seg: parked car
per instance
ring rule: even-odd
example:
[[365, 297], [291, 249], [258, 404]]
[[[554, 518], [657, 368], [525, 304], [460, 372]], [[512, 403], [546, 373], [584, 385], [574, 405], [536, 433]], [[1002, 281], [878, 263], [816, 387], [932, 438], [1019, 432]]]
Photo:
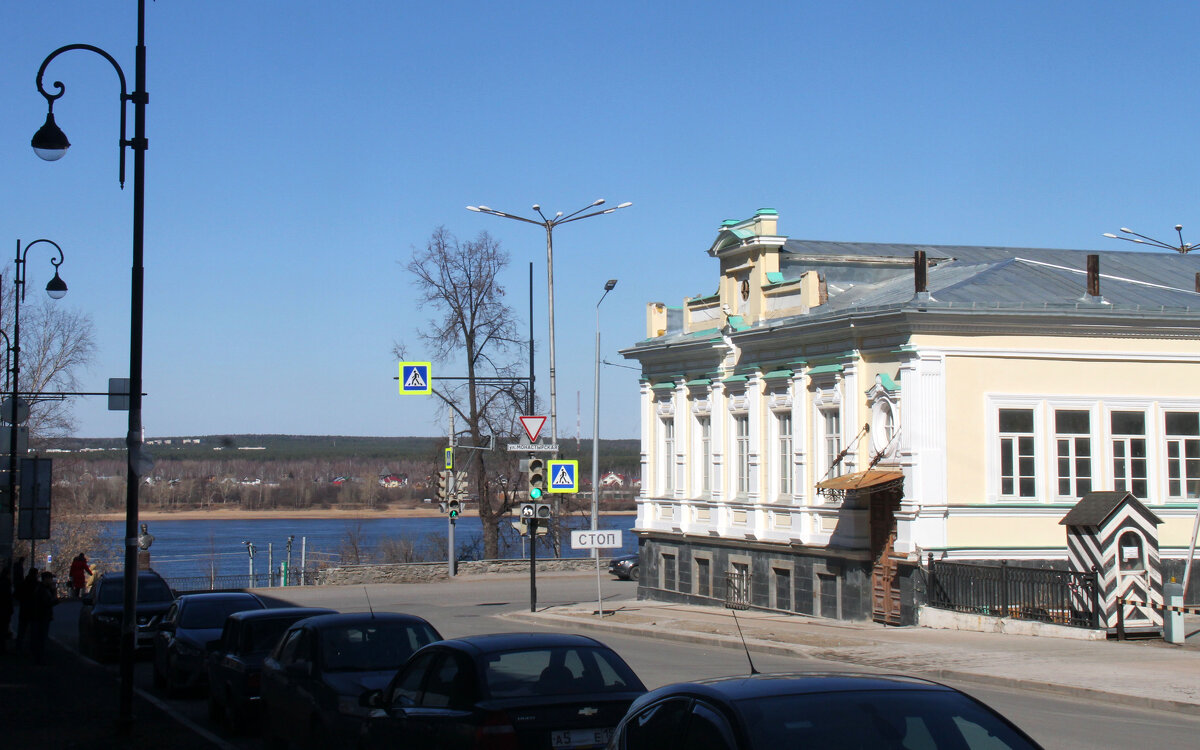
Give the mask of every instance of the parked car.
[[602, 748], [631, 703], [646, 691], [644, 685], [617, 653], [598, 641], [585, 636], [549, 633], [509, 633], [458, 638], [439, 642], [418, 651], [385, 689], [370, 691], [361, 696], [363, 705], [373, 709], [363, 726], [359, 747], [381, 749], [400, 747], [427, 750], [541, 750], [545, 748]]
[[[79, 651], [101, 661], [116, 658], [119, 651], [124, 599], [124, 580], [121, 571], [102, 575], [89, 593], [82, 598], [78, 622]], [[158, 620], [174, 601], [174, 594], [163, 578], [153, 571], [145, 570], [137, 573], [137, 599], [135, 605], [137, 624], [135, 648], [151, 648]]]
[[918, 748], [934, 750], [1041, 750], [1039, 745], [1008, 720], [978, 700], [949, 687], [924, 680], [899, 676], [843, 673], [839, 674], [759, 674], [669, 685], [642, 696], [628, 710], [609, 746], [609, 750], [661, 750], [665, 747], [685, 747], [691, 750], [777, 750], [781, 748], [804, 748], [808, 750], [838, 750], [858, 748]]
[[621, 579], [637, 582], [639, 577], [639, 554], [632, 554], [613, 558], [610, 562], [608, 569], [609, 573]]
[[226, 617], [235, 612], [246, 610], [262, 610], [265, 606], [260, 598], [249, 592], [208, 592], [181, 595], [167, 610], [158, 623], [154, 638], [153, 680], [155, 687], [170, 694], [202, 685], [207, 678], [205, 666], [206, 644], [220, 636]]
[[288, 607], [235, 612], [226, 618], [221, 637], [206, 644], [209, 699], [209, 718], [215, 721], [223, 720], [227, 728], [234, 733], [243, 732], [257, 716], [261, 707], [261, 679], [264, 660], [290, 626], [304, 618], [327, 614], [338, 614], [335, 610], [322, 608]]
[[438, 631], [422, 618], [412, 615], [389, 613], [349, 613], [315, 616], [298, 621], [287, 630], [263, 665], [261, 685], [264, 716], [263, 730], [267, 746], [280, 747], [290, 743], [305, 747], [337, 747], [352, 744], [367, 711], [360, 703], [360, 696], [366, 691], [383, 687], [419, 648], [442, 639]]

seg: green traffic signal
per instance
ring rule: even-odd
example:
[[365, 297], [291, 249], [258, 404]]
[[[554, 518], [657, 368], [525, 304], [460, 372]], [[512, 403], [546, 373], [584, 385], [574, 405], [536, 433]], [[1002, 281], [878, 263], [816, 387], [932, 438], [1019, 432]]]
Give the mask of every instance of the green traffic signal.
[[531, 500], [535, 500], [539, 499], [542, 495], [542, 490], [536, 487], [532, 487], [529, 492], [529, 496]]

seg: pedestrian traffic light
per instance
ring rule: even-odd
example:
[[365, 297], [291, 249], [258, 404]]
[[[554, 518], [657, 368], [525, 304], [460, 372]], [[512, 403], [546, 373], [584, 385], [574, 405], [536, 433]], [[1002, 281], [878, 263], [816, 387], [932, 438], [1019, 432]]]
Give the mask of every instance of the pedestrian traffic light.
[[448, 505], [448, 514], [451, 519], [454, 519], [458, 517], [460, 512], [460, 502], [457, 498], [449, 500]]
[[532, 520], [535, 516], [535, 504], [531, 503], [526, 503], [521, 505], [520, 517], [524, 521]]
[[534, 509], [534, 517], [541, 523], [548, 523], [551, 518], [551, 506], [546, 503], [536, 503]]
[[538, 500], [544, 495], [545, 489], [545, 465], [543, 459], [536, 457], [531, 457], [528, 462], [527, 475], [527, 483], [529, 491], [529, 500], [534, 501]]

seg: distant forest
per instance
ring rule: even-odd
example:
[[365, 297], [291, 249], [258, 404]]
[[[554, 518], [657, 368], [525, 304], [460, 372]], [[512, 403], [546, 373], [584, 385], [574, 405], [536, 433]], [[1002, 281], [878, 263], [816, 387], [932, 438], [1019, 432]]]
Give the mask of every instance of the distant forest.
[[[340, 508], [384, 511], [390, 508], [414, 507], [436, 493], [436, 476], [441, 467], [447, 438], [265, 435], [219, 435], [147, 439], [146, 448], [154, 459], [154, 468], [144, 476], [140, 507], [147, 510], [177, 510], [224, 508], [251, 510]], [[59, 438], [42, 442], [36, 453], [54, 459], [55, 495], [68, 494], [72, 501], [94, 513], [124, 509], [125, 447], [122, 439]], [[631, 508], [640, 469], [638, 440], [601, 440], [599, 448], [601, 476], [611, 471], [624, 477], [623, 486], [603, 487], [602, 502], [611, 509]], [[508, 453], [500, 442], [488, 457], [488, 473], [504, 482], [520, 482], [519, 453]], [[592, 442], [561, 440], [562, 458], [579, 460], [581, 481], [590, 490]], [[458, 461], [465, 462], [467, 449], [459, 448]]]

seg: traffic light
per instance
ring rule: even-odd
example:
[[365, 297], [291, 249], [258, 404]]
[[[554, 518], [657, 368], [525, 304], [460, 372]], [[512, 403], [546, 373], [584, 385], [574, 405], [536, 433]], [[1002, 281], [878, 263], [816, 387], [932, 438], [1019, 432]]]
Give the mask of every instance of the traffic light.
[[438, 480], [437, 497], [441, 503], [449, 499], [449, 484], [450, 472], [446, 471], [442, 471], [438, 473]]
[[545, 494], [545, 465], [543, 459], [536, 457], [531, 457], [528, 462], [527, 475], [527, 482], [530, 501], [538, 501]]
[[454, 519], [458, 517], [460, 512], [460, 501], [456, 498], [455, 498], [448, 501], [448, 514], [451, 519]]
[[547, 524], [551, 519], [551, 506], [546, 503], [536, 503], [534, 506], [534, 516], [539, 522], [539, 524]]

